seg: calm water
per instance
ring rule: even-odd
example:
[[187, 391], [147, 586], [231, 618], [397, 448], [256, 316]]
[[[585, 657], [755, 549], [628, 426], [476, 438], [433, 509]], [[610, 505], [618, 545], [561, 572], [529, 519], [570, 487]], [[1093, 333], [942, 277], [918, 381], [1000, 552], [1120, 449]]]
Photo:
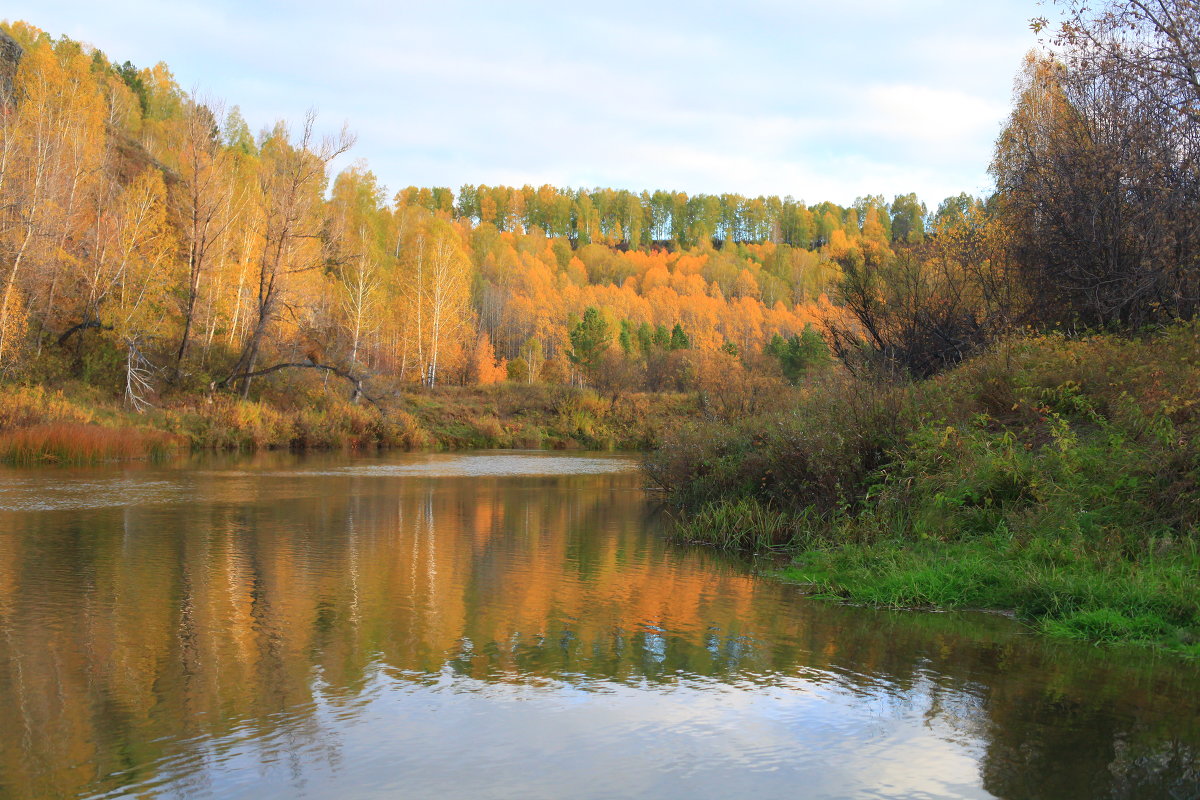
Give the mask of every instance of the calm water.
[[997, 616], [887, 613], [806, 600], [793, 588], [756, 577], [746, 565], [663, 543], [656, 509], [631, 461], [620, 458], [525, 453], [256, 459], [184, 466], [0, 472], [0, 797], [437, 798], [1195, 797], [1200, 794], [1200, 679], [1195, 666], [1149, 656], [1044, 642]]

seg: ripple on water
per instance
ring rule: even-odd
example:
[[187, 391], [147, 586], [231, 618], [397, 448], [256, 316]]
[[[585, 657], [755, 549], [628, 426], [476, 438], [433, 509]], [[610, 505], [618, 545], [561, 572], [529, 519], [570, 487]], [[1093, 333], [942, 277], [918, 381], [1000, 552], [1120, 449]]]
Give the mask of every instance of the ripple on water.
[[126, 477], [103, 480], [61, 482], [49, 480], [44, 475], [33, 478], [5, 480], [0, 487], [0, 511], [26, 512], [105, 508], [187, 502], [191, 496], [189, 487], [173, 481]]
[[426, 460], [416, 463], [356, 464], [325, 471], [296, 471], [280, 473], [289, 476], [397, 476], [418, 475], [424, 477], [505, 477], [606, 474], [632, 471], [637, 468], [637, 462], [631, 458], [571, 456], [536, 454], [466, 454], [462, 455], [431, 456]]
[[[499, 453], [406, 455], [383, 463], [358, 463], [327, 469], [297, 469], [282, 471], [255, 471], [239, 469], [191, 471], [190, 476], [221, 480], [284, 478], [290, 480], [325, 477], [423, 477], [527, 477], [613, 474], [631, 472], [638, 467], [635, 459], [619, 456], [570, 456], [534, 452], [525, 454]], [[34, 475], [15, 476], [7, 474], [0, 482], [0, 511], [27, 512], [96, 509], [196, 502], [199, 487], [183, 474], [127, 475], [105, 479], [82, 480], [72, 476], [70, 480], [62, 480], [55, 472], [41, 472]]]

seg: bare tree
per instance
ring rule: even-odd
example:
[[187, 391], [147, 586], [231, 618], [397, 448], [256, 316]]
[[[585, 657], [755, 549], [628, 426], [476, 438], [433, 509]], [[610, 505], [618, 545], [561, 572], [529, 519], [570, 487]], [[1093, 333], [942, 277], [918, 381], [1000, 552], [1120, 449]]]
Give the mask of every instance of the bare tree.
[[1067, 19], [1053, 39], [1054, 53], [1030, 57], [1018, 83], [1016, 107], [1000, 139], [991, 170], [996, 179], [1000, 206], [1012, 236], [1012, 255], [1043, 319], [1133, 327], [1162, 319], [1194, 316], [1200, 305], [1200, 27], [1200, 5], [1194, 0], [1127, 0], [1096, 5], [1067, 0]]
[[194, 95], [185, 103], [180, 142], [180, 187], [176, 194], [187, 251], [187, 275], [182, 304], [182, 330], [175, 356], [175, 369], [177, 374], [187, 354], [195, 319], [202, 278], [213, 253], [237, 217], [241, 207], [246, 201], [245, 192], [237, 192], [233, 174], [233, 153], [220, 142], [220, 128], [224, 115], [223, 105], [216, 101], [200, 99]]
[[241, 375], [243, 397], [247, 396], [266, 334], [280, 311], [288, 276], [318, 268], [324, 261], [320, 246], [322, 194], [326, 184], [328, 163], [352, 147], [353, 137], [344, 129], [338, 137], [314, 141], [315, 112], [310, 112], [306, 117], [299, 140], [291, 143], [286, 126], [281, 123], [263, 145], [259, 172], [263, 225], [263, 246], [257, 267], [253, 324], [241, 354], [230, 375]]

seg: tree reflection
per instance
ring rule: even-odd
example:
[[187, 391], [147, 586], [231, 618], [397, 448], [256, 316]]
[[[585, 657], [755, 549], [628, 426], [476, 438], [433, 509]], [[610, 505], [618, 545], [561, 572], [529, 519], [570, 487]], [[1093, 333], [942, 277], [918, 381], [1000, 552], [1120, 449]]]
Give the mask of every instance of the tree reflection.
[[696, 681], [782, 688], [819, 685], [923, 712], [928, 727], [946, 739], [983, 743], [981, 774], [986, 790], [1003, 797], [1153, 797], [1197, 786], [1196, 669], [1033, 640], [1006, 619], [877, 612], [804, 601], [794, 589], [758, 579], [714, 553], [673, 550], [663, 543], [635, 474], [583, 475], [549, 478], [392, 478], [368, 475], [214, 470], [157, 477], [162, 483], [187, 482], [195, 503], [151, 502], [124, 507], [0, 513], [0, 793], [15, 798], [86, 795], [150, 781], [168, 772], [175, 793], [203, 792], [209, 763], [250, 754], [277, 763], [338, 762], [339, 738], [314, 711], [320, 704], [352, 716], [379, 675], [417, 687], [461, 678], [464, 686], [565, 684], [586, 689], [620, 684], [661, 690]]

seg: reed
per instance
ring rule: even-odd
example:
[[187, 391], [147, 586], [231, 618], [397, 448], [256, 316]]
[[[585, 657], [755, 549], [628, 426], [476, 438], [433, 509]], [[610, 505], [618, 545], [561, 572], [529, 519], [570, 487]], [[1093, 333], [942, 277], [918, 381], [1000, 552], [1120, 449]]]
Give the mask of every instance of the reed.
[[737, 501], [707, 505], [695, 512], [678, 517], [670, 530], [670, 536], [677, 541], [714, 546], [724, 550], [746, 552], [760, 552], [801, 546], [807, 543], [813, 529], [806, 515], [782, 512], [762, 504], [752, 498], [744, 498]]
[[0, 462], [16, 465], [51, 464], [68, 465], [85, 465], [117, 460], [158, 459], [174, 453], [183, 443], [181, 438], [167, 433], [129, 428], [111, 428], [79, 423], [48, 423], [15, 430], [0, 432]]

